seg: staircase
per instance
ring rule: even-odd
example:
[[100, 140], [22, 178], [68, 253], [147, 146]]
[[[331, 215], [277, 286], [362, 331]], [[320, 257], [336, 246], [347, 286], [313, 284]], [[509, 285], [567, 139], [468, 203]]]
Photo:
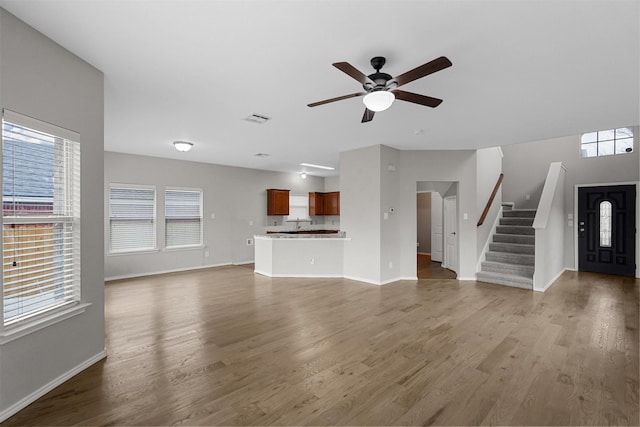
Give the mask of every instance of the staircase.
[[512, 209], [507, 203], [503, 207], [503, 214], [486, 254], [486, 260], [481, 263], [481, 271], [477, 273], [477, 280], [480, 281], [533, 290], [533, 277], [535, 261], [535, 231], [532, 226], [536, 210]]

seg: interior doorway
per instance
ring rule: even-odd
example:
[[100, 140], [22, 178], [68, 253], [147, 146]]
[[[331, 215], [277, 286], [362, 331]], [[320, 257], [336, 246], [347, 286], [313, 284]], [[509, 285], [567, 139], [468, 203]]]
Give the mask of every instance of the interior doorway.
[[417, 275], [418, 279], [456, 279], [456, 272], [443, 267], [445, 239], [444, 235], [443, 212], [443, 196], [453, 195], [457, 194], [457, 185], [453, 182], [437, 182], [417, 182], [417, 196], [416, 200], [417, 214], [416, 239]]

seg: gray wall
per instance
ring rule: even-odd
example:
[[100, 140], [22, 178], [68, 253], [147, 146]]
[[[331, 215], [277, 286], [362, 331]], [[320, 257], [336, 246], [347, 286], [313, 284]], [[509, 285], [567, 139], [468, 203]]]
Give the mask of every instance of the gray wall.
[[[542, 141], [510, 145], [502, 147], [503, 155], [503, 171], [505, 175], [503, 186], [503, 201], [514, 202], [516, 208], [528, 208], [533, 209], [537, 207], [550, 163], [555, 162], [562, 162], [566, 168], [564, 188], [565, 196], [565, 221], [570, 213], [574, 215], [575, 186], [583, 184], [597, 184], [627, 182], [638, 182], [640, 165], [638, 138], [639, 128], [634, 127], [634, 153], [591, 158], [580, 158], [580, 135], [558, 138]], [[569, 269], [575, 269], [574, 227], [565, 222], [565, 266]], [[526, 200], [525, 195], [530, 194], [530, 199]]]
[[4, 344], [0, 346], [0, 419], [26, 404], [72, 373], [102, 357], [104, 349], [103, 247], [103, 116], [103, 77], [102, 73], [22, 22], [4, 10], [0, 8], [0, 106], [80, 133], [81, 142], [81, 214], [82, 218], [81, 239], [81, 292], [83, 301], [91, 304], [85, 312]]
[[[109, 240], [105, 238], [105, 277], [109, 279], [219, 265], [254, 262], [254, 247], [247, 244], [247, 239], [252, 239], [255, 234], [263, 234], [268, 230], [295, 227], [282, 221], [283, 217], [267, 217], [266, 212], [266, 188], [289, 188], [292, 195], [306, 195], [311, 191], [324, 191], [324, 178], [309, 175], [305, 180], [296, 173], [285, 173], [126, 154], [106, 152], [104, 160], [104, 204], [108, 207], [109, 187], [110, 183], [154, 185], [156, 189], [157, 223], [156, 228], [158, 252], [152, 253], [126, 254], [108, 255]], [[203, 190], [203, 248], [165, 251], [164, 246], [164, 191], [166, 186], [177, 187], [199, 188]], [[336, 217], [315, 217], [316, 222], [327, 222], [333, 227]], [[103, 228], [108, 237], [109, 223], [108, 209], [105, 209]]]
[[431, 253], [431, 193], [417, 193], [417, 241], [418, 243], [417, 252], [424, 253]]

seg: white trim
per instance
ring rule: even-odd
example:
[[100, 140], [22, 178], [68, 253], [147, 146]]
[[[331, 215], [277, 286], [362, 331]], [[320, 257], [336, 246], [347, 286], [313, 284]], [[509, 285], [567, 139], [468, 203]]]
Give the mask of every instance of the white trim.
[[635, 277], [640, 279], [640, 239], [637, 238], [640, 230], [640, 196], [637, 191], [640, 190], [640, 181], [625, 181], [623, 182], [600, 183], [586, 184], [578, 184], [574, 185], [573, 233], [574, 239], [574, 269], [570, 271], [579, 271], [579, 267], [578, 226], [578, 187], [585, 187], [613, 186], [624, 185], [635, 185], [636, 189], [636, 210], [635, 214], [636, 218], [636, 237], [635, 241], [636, 245], [636, 257], [635, 261], [636, 267]]
[[431, 256], [431, 253], [423, 252], [417, 252], [418, 255], [426, 255]]
[[198, 244], [196, 245], [190, 245], [176, 246], [166, 247], [161, 250], [164, 252], [169, 252], [187, 250], [205, 249], [207, 246], [203, 244]]
[[456, 277], [455, 281], [456, 280], [461, 281], [475, 281], [478, 279], [475, 277]]
[[88, 307], [92, 305], [91, 303], [79, 303], [67, 308], [50, 313], [41, 317], [36, 317], [32, 319], [26, 320], [14, 326], [5, 327], [3, 331], [0, 334], [0, 346], [17, 339], [65, 320], [78, 315], [84, 313]]
[[232, 265], [237, 266], [241, 265], [245, 265], [255, 263], [255, 260], [247, 260], [245, 261], [233, 262]]
[[212, 264], [208, 265], [187, 267], [182, 268], [150, 272], [137, 273], [126, 275], [105, 277], [104, 282], [110, 281], [142, 277], [159, 275], [169, 273], [181, 272], [185, 271], [196, 270], [234, 265], [228, 261], [227, 263]]
[[271, 274], [258, 270], [254, 270], [255, 273], [274, 278], [331, 278], [340, 279], [343, 277], [340, 275], [335, 275], [329, 274], [325, 275], [319, 274], [316, 275], [312, 274]]
[[545, 285], [544, 285], [542, 289], [536, 289], [534, 286], [533, 291], [540, 292], [545, 292], [561, 275], [566, 271], [569, 269], [565, 268], [561, 271]]
[[56, 378], [7, 408], [1, 411], [0, 412], [0, 422], [4, 421], [37, 400], [44, 395], [94, 364], [107, 357], [106, 350], [102, 350], [102, 351], [66, 372]]
[[503, 215], [503, 206], [501, 205], [497, 216], [495, 219], [490, 232], [483, 248], [477, 262], [476, 267], [476, 273], [481, 272], [481, 267], [482, 262], [486, 260], [486, 254], [489, 250], [490, 243], [493, 243], [493, 238], [496, 233], [498, 226]]
[[157, 249], [146, 249], [142, 250], [130, 250], [126, 251], [110, 252], [107, 253], [107, 256], [114, 256], [129, 255], [146, 254], [157, 253], [161, 250]]
[[38, 131], [47, 133], [68, 140], [76, 142], [80, 142], [80, 134], [72, 130], [61, 127], [57, 125], [40, 120], [6, 109], [2, 109], [3, 116], [3, 120], [14, 124]]

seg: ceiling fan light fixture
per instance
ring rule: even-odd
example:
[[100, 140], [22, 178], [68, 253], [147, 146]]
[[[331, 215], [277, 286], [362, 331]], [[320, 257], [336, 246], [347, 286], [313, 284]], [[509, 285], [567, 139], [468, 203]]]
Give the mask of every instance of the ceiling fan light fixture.
[[189, 151], [193, 147], [193, 143], [184, 141], [175, 141], [173, 144], [176, 149], [181, 152], [185, 152]]
[[395, 99], [395, 95], [391, 92], [383, 90], [375, 91], [369, 93], [363, 98], [363, 102], [367, 109], [371, 111], [378, 112], [383, 111], [389, 108], [392, 104]]

